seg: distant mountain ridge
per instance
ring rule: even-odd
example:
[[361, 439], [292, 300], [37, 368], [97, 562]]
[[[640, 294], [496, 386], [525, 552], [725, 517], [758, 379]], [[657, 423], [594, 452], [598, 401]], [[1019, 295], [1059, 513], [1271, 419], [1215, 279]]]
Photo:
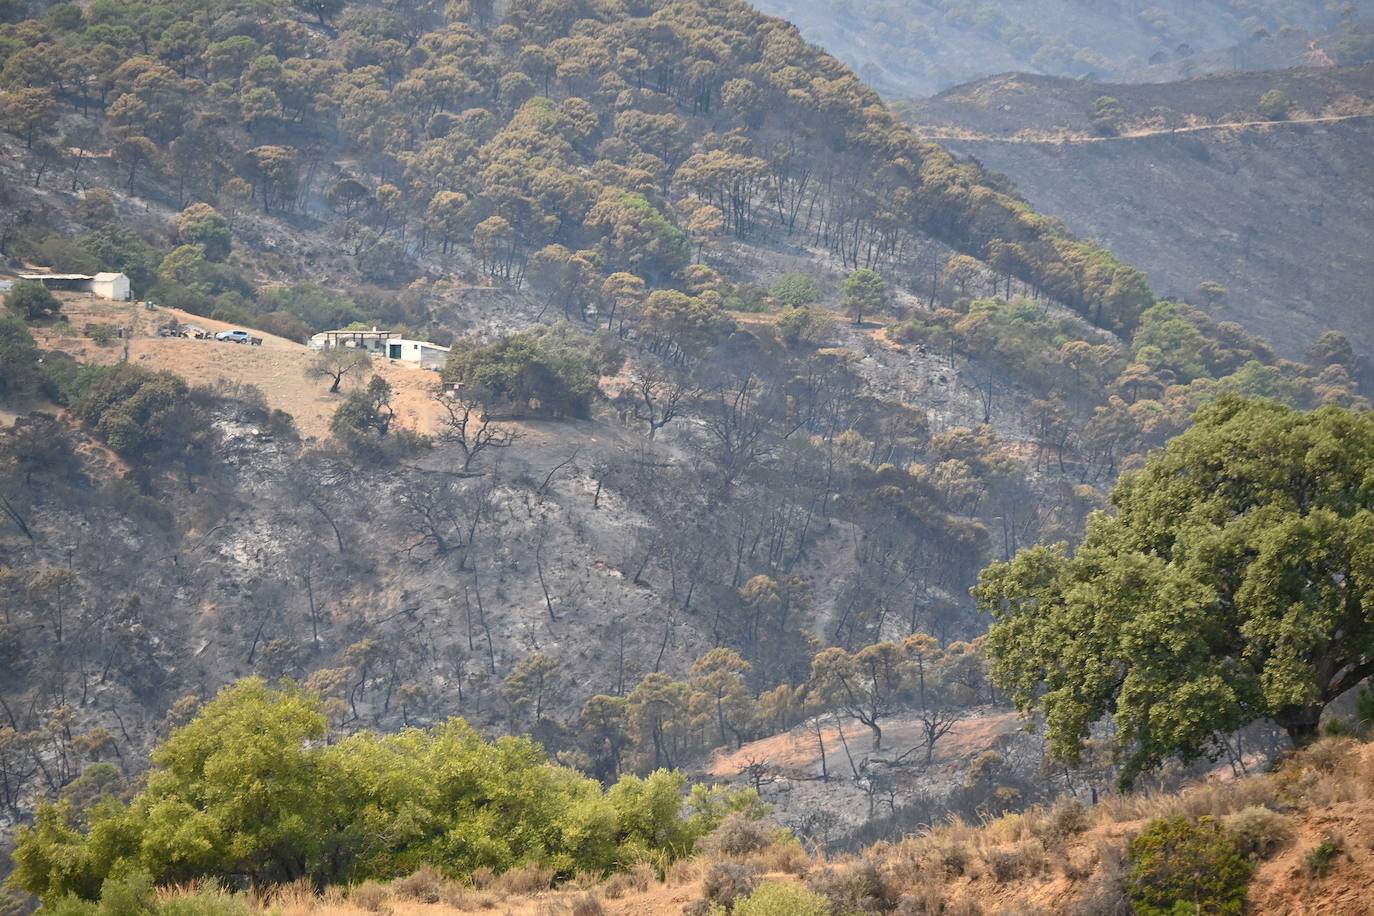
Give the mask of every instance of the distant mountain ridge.
[[1369, 42], [1359, 30], [1368, 23], [1369, 11], [1356, 7], [1284, 0], [1255, 3], [1215, 0], [1131, 4], [1082, 0], [1010, 0], [994, 3], [948, 0], [762, 0], [759, 8], [795, 23], [807, 39], [821, 45], [855, 69], [877, 90], [893, 96], [925, 96], [997, 72], [1018, 71], [1096, 80], [1161, 82], [1221, 71], [1276, 68], [1349, 61], [1351, 55], [1367, 54]]
[[[1015, 74], [990, 77], [899, 108], [922, 136], [938, 136], [950, 149], [1007, 175], [1036, 208], [1061, 216], [1076, 233], [1099, 240], [1146, 271], [1155, 287], [1166, 296], [1194, 297], [1203, 282], [1220, 283], [1229, 292], [1217, 306], [1219, 317], [1235, 320], [1270, 339], [1281, 352], [1296, 357], [1315, 336], [1330, 328], [1344, 331], [1365, 358], [1374, 346], [1369, 314], [1374, 268], [1367, 254], [1374, 245], [1374, 116], [1374, 65], [1360, 67], [1231, 74], [1158, 85], [1091, 84], [1059, 78]], [[1116, 102], [1119, 137], [1103, 137], [1094, 126], [1094, 106], [1104, 96]], [[1267, 92], [1279, 92], [1288, 107], [1282, 120], [1269, 120], [1257, 109]], [[1216, 124], [1216, 129], [1170, 131]]]

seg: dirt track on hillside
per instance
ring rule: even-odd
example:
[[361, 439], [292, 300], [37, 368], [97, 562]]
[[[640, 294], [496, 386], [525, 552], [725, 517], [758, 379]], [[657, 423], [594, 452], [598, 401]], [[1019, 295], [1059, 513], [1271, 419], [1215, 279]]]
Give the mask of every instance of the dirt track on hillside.
[[1127, 130], [1119, 134], [1107, 136], [1087, 134], [1025, 130], [1010, 135], [942, 128], [924, 128], [918, 125], [913, 126], [920, 139], [933, 142], [957, 140], [979, 142], [1022, 144], [1098, 144], [1124, 142], [1151, 137], [1192, 134], [1212, 131], [1277, 129], [1290, 126], [1325, 124], [1374, 118], [1374, 112], [1347, 115], [1273, 120], [1238, 121], [1168, 128]]

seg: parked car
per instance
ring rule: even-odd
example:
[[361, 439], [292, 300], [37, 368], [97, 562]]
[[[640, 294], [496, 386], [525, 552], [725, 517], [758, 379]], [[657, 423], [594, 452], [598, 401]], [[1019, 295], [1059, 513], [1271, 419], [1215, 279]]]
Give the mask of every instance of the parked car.
[[242, 330], [231, 330], [219, 332], [215, 336], [216, 340], [225, 342], [244, 343], [249, 343], [251, 339], [251, 335], [247, 332]]

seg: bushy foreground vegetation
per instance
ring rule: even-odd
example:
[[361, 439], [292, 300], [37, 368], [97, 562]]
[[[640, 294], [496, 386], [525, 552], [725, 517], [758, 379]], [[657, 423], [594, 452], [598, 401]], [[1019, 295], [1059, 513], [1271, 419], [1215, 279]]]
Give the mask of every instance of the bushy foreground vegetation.
[[13, 884], [53, 905], [69, 894], [95, 900], [108, 878], [142, 870], [160, 885], [204, 878], [262, 884], [308, 878], [317, 885], [401, 876], [427, 864], [458, 876], [483, 868], [500, 871], [524, 864], [542, 865], [565, 877], [580, 872], [602, 873], [647, 861], [661, 868], [685, 854], [730, 811], [761, 812], [753, 792], [723, 794], [696, 788], [684, 809], [684, 777], [662, 770], [644, 779], [628, 775], [605, 791], [594, 781], [548, 761], [534, 743], [511, 737], [488, 743], [462, 720], [385, 736], [361, 732], [330, 743], [320, 699], [291, 685], [277, 689], [251, 678], [227, 689], [156, 749], [146, 786], [128, 801], [102, 796], [81, 812], [69, 800], [41, 807], [34, 825], [19, 832]]
[[1332, 829], [1311, 837], [1310, 826], [1341, 822], [1363, 830], [1362, 814], [1374, 792], [1369, 745], [1346, 737], [1329, 737], [1294, 755], [1269, 774], [1196, 784], [1178, 793], [1108, 795], [1091, 805], [1072, 798], [973, 825], [957, 819], [896, 843], [880, 843], [855, 856], [808, 855], [796, 841], [742, 812], [728, 815], [696, 845], [694, 855], [659, 872], [643, 862], [605, 878], [583, 872], [551, 891], [554, 869], [532, 863], [499, 876], [482, 867], [456, 880], [429, 865], [390, 882], [369, 881], [320, 889], [306, 880], [231, 893], [212, 881], [155, 890], [150, 874], [132, 867], [104, 880], [95, 904], [70, 895], [44, 908], [64, 916], [252, 916], [263, 913], [390, 913], [419, 902], [459, 911], [516, 909], [536, 903], [539, 916], [599, 916], [623, 897], [631, 912], [748, 916], [851, 916], [865, 914], [980, 916], [1008, 912], [1051, 912], [1086, 916], [1114, 913], [1226, 916], [1274, 903], [1271, 893], [1287, 894], [1280, 877], [1302, 879], [1306, 900], [1322, 901], [1328, 878], [1368, 854]]

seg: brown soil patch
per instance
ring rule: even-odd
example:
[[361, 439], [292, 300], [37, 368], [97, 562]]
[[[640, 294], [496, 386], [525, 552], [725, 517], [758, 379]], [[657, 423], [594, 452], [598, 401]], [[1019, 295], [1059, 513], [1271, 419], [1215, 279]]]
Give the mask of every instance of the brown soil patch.
[[[60, 295], [68, 322], [33, 329], [41, 347], [63, 351], [84, 362], [111, 364], [124, 358], [125, 340], [116, 340], [103, 347], [80, 334], [87, 323], [110, 324], [132, 330], [128, 343], [128, 361], [156, 370], [169, 370], [196, 385], [226, 382], [251, 385], [261, 390], [269, 406], [293, 415], [303, 437], [327, 437], [329, 422], [347, 392], [327, 394], [328, 382], [306, 375], [315, 353], [299, 343], [239, 325], [232, 325], [161, 306], [151, 311], [135, 303], [114, 303], [79, 295]], [[437, 429], [437, 411], [429, 399], [437, 381], [437, 374], [406, 363], [374, 359], [372, 371], [386, 379], [393, 386], [393, 406], [402, 425], [428, 433]], [[157, 327], [171, 319], [200, 326], [212, 332], [241, 328], [264, 340], [260, 347], [205, 340], [157, 337]], [[366, 376], [353, 380], [354, 386], [366, 380]]]
[[[459, 907], [446, 903], [430, 904], [415, 900], [390, 898], [382, 912], [390, 916], [453, 916], [472, 913], [497, 914], [504, 916], [555, 916], [572, 913], [568, 904], [585, 892], [566, 888], [528, 896], [506, 896], [490, 893], [474, 892], [472, 904]], [[683, 884], [654, 883], [643, 893], [632, 891], [617, 899], [605, 899], [596, 888], [591, 891], [600, 901], [606, 916], [663, 916], [681, 914], [684, 906], [702, 895], [699, 880]], [[333, 904], [321, 901], [309, 906], [284, 906], [277, 910], [284, 916], [376, 916], [375, 912], [350, 903]], [[780, 880], [786, 880], [785, 876], [771, 876]]]
[[[788, 732], [744, 744], [740, 749], [730, 752], [717, 752], [709, 771], [714, 777], [735, 777], [748, 762], [766, 761], [787, 775], [810, 776], [820, 773], [820, 757], [814, 731], [800, 727]], [[937, 743], [933, 761], [938, 765], [965, 761], [974, 755], [994, 747], [998, 741], [1021, 727], [1021, 718], [1015, 713], [1008, 712], [967, 719], [959, 723]], [[921, 724], [913, 718], [895, 718], [883, 724], [883, 757], [894, 757], [923, 743]], [[843, 736], [855, 758], [871, 755], [871, 732], [859, 722], [845, 722]], [[827, 756], [833, 768], [843, 759], [844, 752], [838, 727], [831, 726], [821, 729]]]
[[[1269, 914], [1302, 914], [1306, 916], [1339, 916], [1374, 913], [1374, 834], [1374, 801], [1363, 800], [1336, 804], [1309, 812], [1296, 822], [1296, 838], [1293, 844], [1258, 870], [1251, 884], [1248, 899], [1250, 912]], [[1310, 852], [1330, 836], [1343, 840], [1345, 852], [1337, 857], [1323, 877], [1309, 875], [1304, 862]], [[1368, 766], [1370, 758], [1366, 753], [1362, 761]]]

